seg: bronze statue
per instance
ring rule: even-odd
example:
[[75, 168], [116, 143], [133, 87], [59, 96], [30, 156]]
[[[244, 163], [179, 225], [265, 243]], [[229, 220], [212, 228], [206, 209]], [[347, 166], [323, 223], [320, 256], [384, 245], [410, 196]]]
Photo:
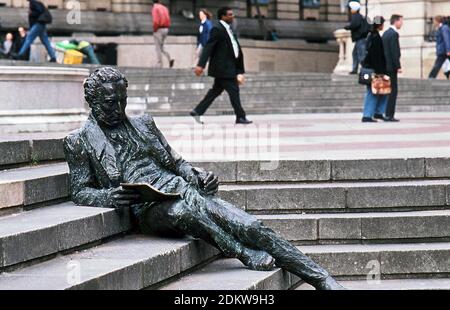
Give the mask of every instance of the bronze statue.
[[[127, 117], [126, 112], [128, 82], [124, 75], [116, 69], [107, 67], [96, 70], [84, 82], [85, 98], [92, 111], [84, 127], [66, 137], [64, 143], [66, 156], [70, 169], [71, 196], [74, 202], [80, 205], [114, 208], [121, 212], [130, 208], [134, 217], [143, 233], [175, 237], [187, 235], [202, 239], [221, 250], [225, 256], [236, 258], [251, 269], [265, 271], [270, 270], [276, 265], [298, 276], [318, 289], [343, 289], [329, 274], [289, 242], [283, 239], [253, 216], [225, 201], [215, 197], [219, 186], [218, 178], [211, 172], [206, 172], [193, 166], [181, 158], [170, 146], [149, 115], [132, 118]], [[140, 195], [135, 191], [122, 189], [121, 183], [146, 183], [165, 193], [179, 193], [181, 198], [158, 202], [139, 203]]]

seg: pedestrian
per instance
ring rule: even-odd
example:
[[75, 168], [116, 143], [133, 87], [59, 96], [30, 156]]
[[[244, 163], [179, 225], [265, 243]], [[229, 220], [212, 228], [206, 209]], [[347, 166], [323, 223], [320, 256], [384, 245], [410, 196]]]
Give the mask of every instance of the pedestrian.
[[[387, 75], [387, 67], [383, 44], [383, 41], [379, 33], [384, 27], [384, 23], [385, 19], [381, 16], [375, 16], [372, 29], [367, 40], [367, 54], [363, 62], [363, 67], [373, 69], [376, 75]], [[378, 122], [373, 118], [375, 114], [383, 114], [385, 113], [388, 100], [388, 95], [381, 95], [373, 94], [371, 85], [368, 85], [364, 105], [364, 109], [362, 122]]]
[[435, 62], [434, 66], [429, 75], [429, 78], [432, 79], [436, 78], [439, 72], [446, 60], [450, 58], [450, 30], [449, 26], [443, 23], [444, 20], [442, 16], [436, 16], [434, 19], [434, 25], [437, 29], [436, 38], [436, 50], [437, 58]]
[[169, 53], [164, 49], [164, 44], [169, 32], [169, 29], [171, 25], [171, 21], [169, 11], [165, 6], [161, 4], [159, 0], [153, 0], [152, 16], [153, 22], [153, 33], [155, 44], [157, 59], [157, 67], [162, 68], [163, 66], [163, 55], [167, 58], [170, 68], [173, 68], [175, 60], [171, 58]]
[[14, 38], [12, 33], [7, 33], [4, 41], [0, 47], [0, 55], [5, 58], [9, 58], [11, 52], [13, 48], [14, 42]]
[[399, 120], [395, 118], [396, 104], [398, 92], [398, 74], [402, 72], [400, 60], [401, 56], [401, 52], [399, 40], [399, 35], [398, 31], [402, 28], [403, 22], [403, 16], [395, 14], [390, 17], [390, 28], [386, 31], [384, 33], [382, 37], [383, 41], [384, 50], [386, 58], [387, 74], [390, 78], [391, 82], [391, 93], [389, 97], [385, 116], [377, 114], [373, 117], [376, 119], [380, 119], [389, 122], [398, 122]]
[[81, 41], [75, 40], [77, 39], [73, 39], [69, 42], [77, 46], [76, 50], [87, 56], [89, 60], [89, 63], [97, 65], [101, 64], [100, 63], [95, 53], [93, 46], [88, 42], [83, 40]]
[[197, 43], [197, 48], [196, 52], [197, 56], [197, 63], [200, 58], [201, 54], [201, 53], [204, 47], [208, 41], [209, 39], [211, 30], [213, 26], [211, 19], [212, 19], [212, 15], [210, 11], [206, 9], [200, 9], [199, 13], [199, 17], [201, 22], [201, 24], [199, 28], [199, 31]]
[[223, 7], [219, 9], [217, 14], [218, 22], [214, 24], [210, 34], [210, 38], [204, 48], [197, 66], [195, 72], [197, 76], [201, 76], [209, 59], [209, 66], [208, 75], [215, 78], [213, 87], [208, 92], [205, 97], [199, 104], [190, 114], [197, 122], [202, 123], [200, 118], [206, 111], [216, 98], [225, 90], [227, 91], [236, 116], [236, 124], [249, 124], [253, 123], [246, 118], [246, 114], [241, 105], [240, 94], [240, 86], [245, 82], [244, 73], [245, 73], [243, 53], [238, 41], [231, 28], [234, 18], [234, 14], [232, 8], [228, 7]]
[[56, 55], [54, 50], [49, 40], [47, 32], [47, 24], [52, 24], [52, 17], [49, 11], [45, 5], [41, 2], [36, 0], [27, 0], [29, 3], [29, 20], [30, 30], [18, 54], [14, 54], [12, 58], [23, 60], [25, 60], [31, 46], [36, 38], [39, 37], [41, 41], [44, 45], [50, 57], [50, 62], [56, 62]]
[[355, 43], [352, 55], [353, 59], [353, 65], [352, 70], [349, 74], [357, 74], [359, 66], [363, 60], [365, 56], [366, 48], [366, 39], [369, 32], [369, 26], [366, 20], [360, 12], [361, 4], [355, 1], [350, 1], [349, 5], [351, 12], [351, 23], [344, 28], [351, 31], [352, 42]]
[[[14, 53], [18, 54], [20, 50], [25, 43], [26, 39], [28, 33], [26, 28], [22, 26], [19, 26], [17, 32], [18, 32], [18, 36], [17, 34], [15, 42], [14, 47]], [[28, 48], [23, 57], [23, 61], [24, 60], [28, 61], [30, 58], [30, 48]]]

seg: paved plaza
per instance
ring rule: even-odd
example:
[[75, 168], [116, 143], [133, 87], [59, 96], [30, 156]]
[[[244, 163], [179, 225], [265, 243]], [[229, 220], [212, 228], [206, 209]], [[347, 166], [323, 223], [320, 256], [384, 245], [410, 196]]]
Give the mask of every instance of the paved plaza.
[[360, 122], [360, 114], [308, 114], [286, 115], [267, 115], [249, 116], [256, 123], [247, 127], [233, 124], [234, 117], [224, 116], [210, 116], [204, 118], [205, 126], [195, 124], [191, 118], [179, 117], [155, 118], [156, 122], [173, 147], [189, 160], [249, 160], [288, 159], [303, 160], [326, 159], [355, 159], [445, 157], [450, 156], [450, 113], [400, 113], [401, 123], [377, 123], [369, 124]]

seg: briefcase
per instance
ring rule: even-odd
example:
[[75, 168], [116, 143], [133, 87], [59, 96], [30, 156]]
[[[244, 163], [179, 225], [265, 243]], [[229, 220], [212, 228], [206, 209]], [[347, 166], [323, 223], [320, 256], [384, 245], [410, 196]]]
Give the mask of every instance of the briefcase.
[[386, 95], [390, 94], [392, 90], [391, 85], [391, 81], [389, 76], [381, 74], [373, 76], [371, 84], [372, 93], [375, 95]]

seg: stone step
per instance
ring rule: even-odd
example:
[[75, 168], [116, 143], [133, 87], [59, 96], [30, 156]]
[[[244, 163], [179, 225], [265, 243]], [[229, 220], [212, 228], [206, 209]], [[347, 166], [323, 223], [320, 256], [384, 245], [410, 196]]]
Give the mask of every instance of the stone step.
[[[281, 107], [277, 106], [270, 107], [252, 108], [244, 107], [248, 115], [275, 114], [291, 114], [314, 113], [362, 113], [362, 102], [356, 102], [351, 106], [325, 106], [319, 107], [315, 106], [297, 107]], [[450, 105], [446, 104], [437, 104], [429, 105], [425, 103], [418, 103], [418, 104], [406, 106], [401, 105], [396, 108], [398, 112], [450, 112]], [[146, 110], [154, 116], [187, 116], [195, 105], [194, 102], [191, 107], [178, 108], [174, 109], [169, 106], [161, 108], [150, 108]], [[205, 115], [234, 115], [231, 107], [228, 103], [228, 107], [222, 107], [218, 108], [213, 105], [207, 112]], [[131, 115], [139, 115], [143, 113], [145, 108], [140, 105], [129, 111]]]
[[[278, 77], [263, 78], [253, 77], [247, 77], [244, 88], [258, 87], [265, 88], [270, 87], [309, 86], [318, 88], [339, 87], [365, 87], [357, 83], [356, 79], [340, 81], [334, 81], [328, 78], [324, 79], [317, 79], [309, 80], [301, 77], [289, 76], [282, 76]], [[213, 83], [213, 78], [205, 77], [198, 78], [194, 76], [188, 76], [186, 77], [176, 77], [158, 78], [160, 77], [136, 78], [132, 77], [128, 78], [131, 88], [137, 87], [141, 87], [153, 89], [163, 89], [167, 88], [172, 89], [186, 89], [188, 88], [197, 89], [206, 85], [210, 87]], [[443, 81], [437, 81], [429, 82], [425, 80], [411, 80], [399, 79], [399, 87], [410, 86], [415, 86], [433, 88], [440, 88], [445, 89], [449, 82]]]
[[97, 241], [128, 231], [131, 227], [130, 219], [126, 217], [119, 217], [114, 209], [97, 208], [76, 206], [72, 203], [62, 203], [56, 205], [2, 217], [0, 219], [0, 259], [0, 268], [14, 265], [60, 252]]
[[0, 273], [0, 290], [36, 290], [93, 289], [100, 290], [119, 289], [128, 290], [145, 288], [177, 275], [215, 257], [219, 253], [216, 249], [199, 240], [183, 239], [167, 239], [141, 235], [131, 235], [120, 239], [106, 243], [96, 247], [66, 255], [59, 256], [50, 260], [10, 272]]
[[[340, 281], [341, 284], [350, 290], [450, 290], [450, 278], [443, 278], [429, 279], [423, 278], [425, 279], [402, 279], [380, 280], [374, 281], [376, 280], [354, 280]], [[314, 288], [306, 283], [302, 283], [299, 287], [295, 288], [298, 290], [314, 290]]]
[[[354, 277], [365, 278], [369, 275], [375, 275], [381, 278], [398, 277], [418, 278], [426, 276], [444, 276], [450, 273], [450, 243], [434, 243], [430, 244], [395, 244], [363, 245], [320, 245], [299, 247], [299, 249], [325, 268], [334, 276], [342, 278]], [[217, 290], [262, 289], [285, 289], [296, 285], [296, 283], [301, 283], [297, 277], [284, 271], [278, 269], [268, 272], [249, 271], [243, 264], [234, 259], [221, 259], [163, 286], [162, 289], [171, 290], [187, 290], [208, 289]], [[308, 288], [310, 285], [302, 284], [301, 288]]]
[[[288, 95], [290, 97], [299, 96], [307, 98], [331, 98], [338, 99], [344, 97], [350, 99], [364, 97], [365, 95], [365, 89], [359, 88], [331, 91], [327, 89], [326, 90], [302, 89], [292, 87], [292, 88], [275, 89], [247, 88], [243, 88], [240, 92], [242, 97], [251, 98], [255, 96], [268, 96], [273, 97], [280, 96], [280, 97]], [[188, 96], [189, 97], [204, 97], [209, 89], [169, 90], [171, 89], [155, 90], [151, 89], [149, 90], [132, 90], [128, 91], [129, 97], [170, 98], [174, 100], [180, 97]], [[424, 89], [416, 89], [400, 90], [399, 96], [403, 98], [411, 98], [418, 95], [425, 97], [445, 97], [450, 98], [450, 90], [442, 89], [433, 90], [428, 88]], [[226, 96], [226, 92], [224, 92], [223, 96]]]
[[[272, 107], [275, 105], [292, 106], [299, 105], [306, 106], [323, 105], [327, 104], [332, 106], [339, 105], [344, 106], [356, 102], [362, 105], [364, 98], [364, 92], [360, 92], [349, 95], [343, 94], [328, 94], [314, 96], [310, 96], [299, 93], [289, 94], [265, 94], [242, 95], [241, 98], [244, 106], [265, 105]], [[172, 107], [183, 106], [190, 103], [197, 103], [201, 101], [206, 93], [201, 95], [167, 96], [130, 96], [129, 103], [147, 103], [151, 106], [162, 104], [170, 103]], [[403, 94], [398, 97], [398, 102], [407, 105], [417, 103], [429, 104], [438, 103], [450, 103], [450, 96], [444, 96], [440, 95], [436, 92], [431, 92], [427, 93], [421, 92], [414, 94]], [[219, 97], [213, 102], [216, 104], [220, 102], [229, 103], [229, 97], [225, 94]]]
[[250, 212], [263, 213], [288, 213], [310, 212], [314, 213], [333, 212], [364, 212], [390, 210], [400, 210], [404, 211], [417, 210], [423, 210], [433, 208], [446, 208], [450, 205], [449, 190], [450, 180], [416, 180], [408, 181], [334, 183], [282, 183], [260, 184], [230, 185], [222, 185], [219, 193], [221, 197]]
[[[280, 83], [277, 85], [270, 82], [250, 82], [239, 89], [241, 94], [254, 93], [282, 93], [291, 92], [304, 94], [339, 93], [343, 94], [362, 93], [366, 90], [365, 86], [359, 84], [345, 85], [336, 85], [332, 83], [324, 85], [303, 85], [299, 82], [292, 82]], [[128, 89], [129, 94], [140, 93], [147, 93], [157, 95], [165, 95], [174, 94], [185, 95], [190, 93], [195, 94], [203, 94], [212, 87], [212, 83], [192, 83], [166, 84], [131, 84]], [[409, 92], [432, 91], [440, 91], [448, 95], [448, 88], [444, 86], [416, 85], [406, 85], [399, 85], [400, 94]]]
[[298, 284], [301, 280], [292, 274], [277, 268], [269, 272], [260, 272], [247, 269], [238, 259], [219, 259], [179, 279], [160, 287], [161, 290], [253, 290], [287, 290]]
[[0, 209], [11, 207], [27, 207], [32, 205], [68, 197], [68, 168], [66, 163], [58, 163], [31, 167], [26, 167], [2, 171], [0, 173]]
[[[262, 163], [255, 161], [215, 162], [198, 162], [194, 164], [215, 172], [225, 184], [221, 187], [222, 195], [228, 196], [240, 205], [245, 205], [245, 199], [251, 199], [251, 188], [265, 197], [270, 193], [274, 193], [274, 202], [270, 205], [277, 211], [281, 211], [273, 206], [279, 198], [283, 201], [282, 193], [286, 194], [286, 210], [320, 210], [328, 207], [346, 210], [343, 202], [345, 197], [350, 200], [348, 208], [362, 207], [357, 200], [358, 193], [365, 191], [370, 192], [371, 187], [377, 193], [393, 195], [398, 191], [403, 195], [411, 194], [410, 200], [405, 196], [400, 201], [394, 200], [386, 204], [401, 207], [420, 207], [413, 199], [423, 194], [428, 196], [418, 197], [418, 201], [425, 203], [421, 207], [431, 207], [427, 199], [434, 195], [436, 205], [444, 206], [447, 181], [426, 179], [447, 178], [450, 174], [449, 159], [445, 158], [411, 159], [338, 160], [332, 161], [323, 160], [311, 161], [286, 161]], [[0, 208], [25, 207], [68, 197], [68, 167], [65, 162], [0, 171]], [[376, 193], [363, 203], [365, 208], [370, 208], [372, 201], [378, 208], [382, 208], [384, 202], [377, 202]], [[393, 181], [417, 179], [424, 181], [375, 183], [366, 180], [389, 180]], [[248, 207], [251, 211], [260, 211], [256, 201], [251, 201]], [[312, 203], [305, 204], [310, 197], [315, 197]], [[245, 185], [256, 181], [261, 185]], [[355, 183], [342, 183], [342, 181], [358, 181]], [[298, 200], [298, 206], [293, 205], [294, 200]], [[243, 195], [237, 200], [242, 193], [248, 194], [249, 198]], [[282, 183], [279, 189], [275, 183]], [[334, 196], [327, 198], [328, 192]], [[396, 205], [402, 201], [406, 205]], [[303, 182], [322, 182], [309, 184]], [[284, 182], [297, 182], [298, 184], [286, 183]], [[390, 199], [384, 198], [380, 201], [385, 201]]]
[[374, 273], [378, 274], [383, 278], [390, 278], [401, 277], [413, 278], [422, 276], [447, 276], [450, 272], [450, 242], [443, 242], [441, 243], [418, 243], [355, 245], [320, 245], [302, 246], [298, 248], [309, 256], [320, 265], [327, 269], [334, 276], [346, 277], [353, 276], [366, 278], [369, 275]]
[[62, 144], [62, 134], [52, 134], [46, 133], [44, 134], [10, 135], [0, 137], [0, 170], [9, 166], [13, 166], [29, 164], [36, 164], [40, 162], [55, 161], [64, 159], [64, 156]]
[[441, 241], [450, 239], [450, 209], [446, 210], [402, 212], [353, 213], [299, 214], [273, 215], [258, 215], [259, 219], [266, 225], [281, 235], [286, 239], [297, 244], [318, 243], [322, 244], [333, 243], [341, 243], [408, 242], [412, 240]]

